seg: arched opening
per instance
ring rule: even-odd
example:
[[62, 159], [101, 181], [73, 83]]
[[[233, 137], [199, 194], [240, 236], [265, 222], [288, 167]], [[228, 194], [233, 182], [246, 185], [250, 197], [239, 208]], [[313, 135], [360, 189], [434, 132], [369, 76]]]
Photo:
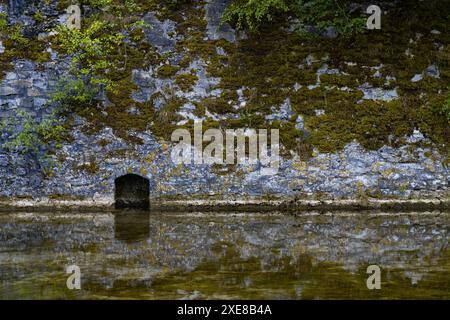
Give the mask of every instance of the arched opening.
[[115, 207], [119, 209], [126, 208], [149, 209], [150, 205], [149, 197], [150, 189], [149, 180], [141, 176], [133, 174], [128, 174], [123, 176], [122, 176], [115, 179]]

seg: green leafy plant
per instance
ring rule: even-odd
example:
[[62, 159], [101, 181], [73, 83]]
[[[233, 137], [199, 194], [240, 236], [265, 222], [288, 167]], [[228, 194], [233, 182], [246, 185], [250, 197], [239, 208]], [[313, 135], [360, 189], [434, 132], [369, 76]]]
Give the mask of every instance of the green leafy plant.
[[65, 77], [60, 79], [57, 86], [55, 91], [51, 97], [51, 102], [55, 102], [60, 104], [63, 109], [72, 106], [82, 107], [84, 105], [92, 103], [100, 91], [100, 87], [97, 85], [93, 85], [89, 80], [80, 78], [73, 78]]
[[[82, 3], [101, 9], [92, 19], [86, 19], [82, 29], [72, 29], [62, 25], [55, 28], [56, 34], [53, 39], [54, 47], [61, 53], [71, 56], [70, 76], [72, 80], [62, 79], [60, 88], [66, 92], [56, 93], [54, 100], [61, 100], [79, 102], [84, 102], [91, 99], [101, 88], [105, 88], [108, 92], [117, 92], [117, 86], [116, 75], [127, 67], [128, 57], [133, 50], [133, 44], [126, 37], [127, 33], [133, 41], [137, 39], [136, 34], [141, 34], [136, 30], [140, 30], [147, 24], [133, 13], [141, 10], [138, 4], [132, 0], [128, 0], [124, 3], [112, 0], [89, 0]], [[126, 15], [126, 19], [120, 18]]]
[[223, 15], [223, 21], [235, 25], [237, 29], [247, 29], [253, 32], [257, 31], [263, 23], [271, 22], [277, 14], [290, 11], [287, 1], [283, 0], [239, 0], [231, 3], [226, 9]]
[[[128, 126], [136, 126], [141, 128], [147, 125], [144, 115], [131, 114], [125, 111], [139, 104], [132, 99], [132, 93], [137, 89], [137, 85], [133, 82], [132, 71], [161, 63], [163, 59], [147, 40], [145, 32], [145, 28], [149, 27], [142, 18], [145, 13], [152, 9], [160, 8], [153, 1], [137, 0], [80, 0], [82, 8], [90, 7], [89, 12], [84, 14], [81, 29], [72, 29], [62, 26], [54, 28], [55, 33], [50, 40], [52, 48], [62, 56], [66, 56], [71, 61], [69, 72], [59, 80], [59, 84], [53, 94], [52, 102], [56, 104], [61, 113], [69, 115], [76, 114], [87, 120], [91, 125], [92, 131], [99, 130], [104, 123], [114, 127], [118, 135], [131, 141], [135, 141], [124, 127], [126, 122]], [[69, 1], [65, 1], [64, 5], [59, 3], [58, 9], [64, 10]], [[116, 117], [120, 117], [120, 121], [116, 121]], [[140, 118], [136, 122], [134, 118]], [[108, 103], [104, 104], [105, 98]]]
[[86, 1], [87, 3], [85, 4], [88, 4], [92, 6], [92, 7], [103, 8], [108, 6], [112, 4], [112, 0], [88, 0], [90, 1]]
[[11, 62], [16, 59], [25, 59], [34, 61], [40, 63], [48, 61], [50, 58], [50, 53], [46, 51], [46, 46], [45, 42], [34, 37], [25, 37], [23, 25], [19, 23], [9, 25], [5, 15], [0, 14], [0, 42], [1, 40], [5, 51], [0, 56], [0, 69], [3, 74], [12, 69], [13, 66]]
[[[62, 146], [62, 142], [65, 138], [67, 134], [67, 129], [63, 124], [64, 122], [62, 118], [58, 117], [54, 114], [47, 116], [42, 119], [37, 119], [25, 111], [19, 109], [14, 117], [3, 123], [4, 128], [0, 128], [0, 133], [8, 132], [9, 136], [5, 143], [1, 147], [11, 152], [17, 152], [23, 155], [32, 156], [40, 167], [42, 172], [45, 176], [49, 176], [53, 173], [53, 169], [55, 162], [51, 155], [52, 151]], [[15, 130], [11, 129], [15, 126]]]
[[7, 119], [1, 119], [0, 122], [0, 136], [1, 138], [3, 134], [8, 131], [8, 123]]
[[58, 33], [55, 39], [56, 45], [63, 51], [72, 56], [72, 63], [70, 72], [74, 75], [78, 77], [84, 76], [89, 78], [92, 84], [103, 84], [110, 90], [114, 90], [114, 84], [106, 75], [110, 69], [114, 67], [114, 62], [111, 57], [123, 43], [124, 36], [123, 33], [112, 31], [115, 26], [104, 21], [95, 21], [84, 30], [73, 29], [60, 25], [55, 29]]
[[297, 28], [300, 34], [305, 35], [308, 27], [314, 27], [319, 33], [330, 27], [334, 27], [338, 33], [345, 35], [364, 31], [365, 22], [365, 18], [356, 17], [352, 17], [346, 5], [347, 1], [341, 0], [236, 0], [227, 7], [223, 15], [223, 21], [232, 24], [238, 29], [245, 29], [251, 32], [257, 32], [265, 24], [273, 21], [276, 16], [281, 14], [286, 13], [298, 20]]
[[53, 115], [51, 115], [41, 120], [37, 120], [28, 113], [22, 110], [20, 110], [16, 113], [15, 122], [9, 125], [16, 125], [20, 124], [20, 130], [2, 146], [11, 151], [18, 151], [22, 153], [30, 153], [38, 154], [42, 146], [47, 145], [51, 142], [55, 142], [55, 147], [59, 147], [66, 130], [62, 124], [62, 120]]
[[24, 47], [28, 45], [30, 41], [30, 39], [26, 38], [23, 34], [23, 29], [22, 25], [18, 24], [17, 24], [13, 27], [12, 32], [10, 38], [14, 43], [20, 46]]
[[[441, 110], [441, 113], [446, 117], [450, 125], [450, 91], [447, 96], [446, 100], [445, 100]], [[449, 88], [450, 90], [450, 87]]]
[[35, 20], [35, 21], [39, 22], [43, 22], [45, 18], [44, 17], [40, 11], [36, 11], [36, 12], [33, 17]]
[[6, 13], [2, 12], [1, 14], [0, 12], [0, 32], [6, 30], [8, 26], [7, 16]]
[[349, 12], [346, 6], [346, 1], [336, 0], [296, 0], [293, 9], [296, 16], [299, 22], [297, 28], [301, 35], [309, 34], [306, 28], [310, 26], [314, 27], [319, 33], [324, 31], [327, 27], [333, 27], [340, 35], [346, 35], [363, 32], [365, 27], [366, 19], [359, 17], [352, 17]]

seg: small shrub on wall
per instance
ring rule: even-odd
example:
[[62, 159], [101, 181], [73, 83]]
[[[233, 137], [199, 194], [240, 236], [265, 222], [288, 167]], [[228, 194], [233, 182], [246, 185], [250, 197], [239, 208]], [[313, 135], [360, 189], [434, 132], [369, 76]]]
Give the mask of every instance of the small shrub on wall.
[[275, 18], [281, 14], [287, 13], [298, 21], [297, 28], [300, 34], [307, 34], [306, 27], [315, 27], [319, 32], [324, 30], [328, 27], [334, 27], [339, 34], [345, 35], [363, 31], [365, 24], [365, 19], [358, 17], [353, 17], [347, 7], [347, 1], [335, 0], [236, 0], [229, 5], [223, 15], [223, 21], [231, 24], [238, 29], [244, 29], [253, 32], [258, 32], [263, 25], [273, 22]]

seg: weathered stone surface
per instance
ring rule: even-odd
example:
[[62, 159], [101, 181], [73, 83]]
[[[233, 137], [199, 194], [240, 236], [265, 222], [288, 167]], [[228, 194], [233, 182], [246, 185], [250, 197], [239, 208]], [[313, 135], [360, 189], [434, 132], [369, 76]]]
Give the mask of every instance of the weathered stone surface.
[[294, 114], [290, 104], [290, 100], [287, 98], [282, 105], [278, 108], [272, 107], [272, 109], [273, 113], [267, 116], [266, 115], [266, 120], [289, 120]]
[[8, 86], [1, 86], [0, 89], [0, 96], [8, 96], [18, 94], [18, 92], [17, 88]]
[[156, 47], [157, 47], [160, 53], [166, 53], [174, 50], [176, 42], [176, 37], [170, 34], [175, 33], [175, 24], [173, 21], [167, 20], [161, 22], [153, 13], [149, 13], [142, 19], [151, 27], [145, 28], [145, 33], [150, 43]]
[[430, 65], [425, 69], [423, 73], [428, 76], [435, 78], [439, 78], [440, 77], [440, 73], [439, 68], [435, 65]]
[[364, 95], [363, 99], [368, 100], [375, 100], [390, 101], [398, 98], [398, 94], [396, 89], [388, 90], [387, 90], [380, 88], [373, 88], [366, 84], [363, 85], [358, 88], [364, 93]]
[[225, 9], [230, 2], [230, 0], [208, 0], [205, 8], [206, 12], [207, 26], [207, 31], [208, 37], [212, 40], [224, 39], [232, 42], [236, 42], [236, 32], [226, 23], [222, 23], [221, 17]]
[[27, 0], [8, 0], [8, 10], [11, 15], [18, 15], [23, 14], [28, 5], [31, 5], [29, 4], [33, 1]]

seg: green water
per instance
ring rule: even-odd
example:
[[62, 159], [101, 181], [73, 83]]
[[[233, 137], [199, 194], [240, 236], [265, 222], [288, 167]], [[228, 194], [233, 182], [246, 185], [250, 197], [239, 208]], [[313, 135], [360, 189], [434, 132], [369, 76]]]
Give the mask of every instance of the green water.
[[[8, 212], [0, 213], [0, 299], [7, 299], [222, 299], [374, 299], [401, 298], [450, 299], [450, 252], [448, 244], [450, 225], [450, 213], [437, 212], [392, 214], [371, 212], [343, 213], [254, 214], [210, 213], [146, 213], [130, 211], [89, 213], [55, 212], [42, 213]], [[368, 265], [378, 265], [381, 269], [381, 290], [368, 290], [366, 283]], [[66, 268], [70, 265], [78, 265], [81, 271], [81, 290], [68, 290]]]

